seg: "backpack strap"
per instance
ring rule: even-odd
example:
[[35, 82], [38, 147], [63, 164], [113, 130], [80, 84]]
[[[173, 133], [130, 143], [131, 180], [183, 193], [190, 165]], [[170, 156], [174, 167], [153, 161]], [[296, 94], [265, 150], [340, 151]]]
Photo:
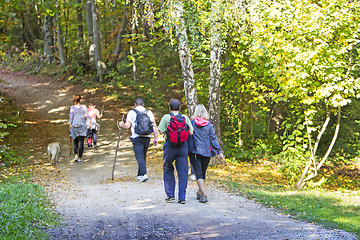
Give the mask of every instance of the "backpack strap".
[[140, 112], [134, 108], [135, 109], [131, 109], [137, 114]]

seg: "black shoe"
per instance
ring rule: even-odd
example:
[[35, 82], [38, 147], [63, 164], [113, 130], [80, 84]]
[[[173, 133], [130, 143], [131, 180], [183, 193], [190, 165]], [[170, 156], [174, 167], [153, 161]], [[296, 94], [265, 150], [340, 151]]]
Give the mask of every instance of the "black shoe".
[[196, 194], [196, 200], [200, 200], [201, 196], [201, 195], [198, 191]]
[[208, 196], [202, 195], [200, 198], [199, 202], [201, 203], [205, 203], [208, 202], [207, 197]]
[[178, 203], [181, 204], [185, 204], [185, 200], [178, 200]]
[[171, 203], [175, 202], [175, 197], [166, 196], [168, 197], [165, 198], [165, 200], [167, 203]]

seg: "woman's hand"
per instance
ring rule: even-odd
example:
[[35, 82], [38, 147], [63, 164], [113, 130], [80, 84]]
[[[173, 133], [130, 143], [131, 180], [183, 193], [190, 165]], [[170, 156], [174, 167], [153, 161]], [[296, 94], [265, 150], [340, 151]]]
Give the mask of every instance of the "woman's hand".
[[224, 159], [225, 157], [223, 153], [219, 153], [221, 154], [217, 155], [221, 158], [219, 159]]

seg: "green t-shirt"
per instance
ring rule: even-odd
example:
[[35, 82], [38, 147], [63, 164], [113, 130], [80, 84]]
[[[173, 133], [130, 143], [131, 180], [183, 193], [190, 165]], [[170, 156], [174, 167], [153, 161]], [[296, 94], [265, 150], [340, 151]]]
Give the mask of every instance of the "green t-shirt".
[[[171, 118], [170, 114], [165, 114], [162, 118], [158, 126], [158, 130], [161, 132], [165, 133], [170, 122], [170, 118]], [[193, 131], [193, 127], [190, 120], [187, 115], [181, 114], [185, 117], [186, 121], [186, 122], [190, 128], [190, 132], [192, 135]], [[176, 115], [179, 113], [174, 112], [174, 115]]]

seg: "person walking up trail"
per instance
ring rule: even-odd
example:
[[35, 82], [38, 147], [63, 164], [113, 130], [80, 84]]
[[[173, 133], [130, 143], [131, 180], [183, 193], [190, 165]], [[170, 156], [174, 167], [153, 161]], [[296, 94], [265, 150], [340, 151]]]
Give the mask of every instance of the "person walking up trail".
[[97, 133], [99, 129], [99, 125], [96, 120], [96, 118], [99, 118], [99, 120], [102, 116], [98, 109], [96, 109], [94, 104], [90, 103], [89, 106], [89, 108], [87, 110], [89, 114], [92, 127], [89, 126], [88, 130], [87, 131], [88, 143], [88, 147], [92, 148], [97, 146]]
[[130, 139], [133, 145], [133, 149], [136, 159], [138, 163], [138, 171], [136, 179], [140, 182], [144, 182], [148, 179], [146, 165], [146, 156], [148, 148], [150, 143], [151, 133], [154, 132], [154, 137], [153, 144], [156, 146], [158, 143], [158, 131], [154, 116], [151, 110], [146, 109], [144, 106], [144, 100], [141, 98], [137, 98], [135, 102], [135, 108], [129, 111], [127, 115], [126, 122], [120, 121], [119, 123], [119, 127], [127, 129], [131, 128], [131, 137]]
[[202, 203], [206, 203], [208, 201], [205, 189], [205, 183], [206, 171], [210, 161], [210, 157], [217, 155], [223, 160], [224, 156], [221, 152], [220, 145], [214, 131], [213, 125], [208, 119], [209, 115], [204, 105], [201, 104], [196, 106], [193, 117], [191, 123], [194, 129], [194, 134], [188, 138], [189, 155], [190, 161], [194, 169], [197, 181], [198, 189], [196, 196], [197, 200]]
[[82, 95], [77, 94], [73, 96], [73, 101], [74, 105], [70, 107], [69, 124], [70, 137], [73, 139], [74, 143], [75, 162], [80, 162], [82, 161], [82, 157], [84, 150], [84, 140], [87, 134], [88, 125], [89, 123], [90, 129], [92, 126], [88, 112], [86, 106], [80, 104], [81, 96]]
[[166, 141], [163, 146], [163, 175], [165, 192], [167, 196], [165, 199], [166, 202], [175, 202], [175, 184], [174, 167], [173, 162], [175, 161], [176, 170], [178, 175], [178, 183], [179, 187], [178, 196], [178, 202], [185, 205], [186, 191], [188, 180], [188, 150], [186, 141], [189, 134], [193, 134], [193, 129], [189, 117], [180, 113], [181, 107], [180, 101], [176, 99], [171, 99], [169, 103], [169, 108], [170, 114], [165, 114], [162, 118], [159, 124], [159, 131], [161, 134], [166, 133]]

